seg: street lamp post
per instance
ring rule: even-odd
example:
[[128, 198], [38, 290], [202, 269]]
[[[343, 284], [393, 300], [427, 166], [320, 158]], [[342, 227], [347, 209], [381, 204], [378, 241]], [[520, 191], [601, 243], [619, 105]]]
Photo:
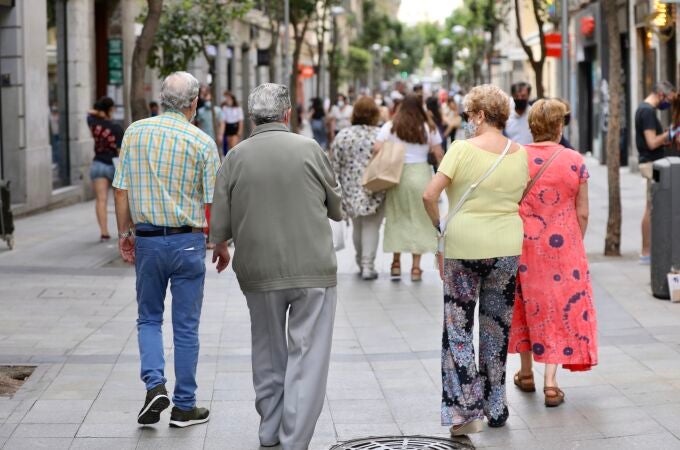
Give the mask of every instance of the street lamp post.
[[[455, 76], [455, 46], [453, 41], [451, 41], [451, 54], [452, 58], [451, 67], [450, 84], [449, 89], [452, 89], [453, 87]], [[451, 32], [454, 36], [459, 37], [466, 33], [466, 30], [464, 26], [458, 24], [451, 27]]]
[[284, 30], [283, 53], [284, 54], [282, 75], [283, 79], [281, 84], [286, 85], [290, 90], [290, 79], [291, 65], [289, 47], [289, 42], [290, 8], [289, 0], [284, 0]]
[[[330, 57], [335, 59], [338, 40], [337, 27], [337, 17], [345, 13], [345, 9], [341, 6], [334, 6], [330, 8], [331, 24], [331, 37], [332, 41], [331, 48]], [[334, 100], [337, 96], [337, 80], [333, 73], [329, 73], [329, 97]], [[318, 76], [322, 76], [322, 66], [323, 55], [321, 55], [319, 59], [320, 63], [319, 72]], [[336, 65], [334, 61], [333, 64], [329, 64], [329, 68], [332, 67], [334, 72]]]

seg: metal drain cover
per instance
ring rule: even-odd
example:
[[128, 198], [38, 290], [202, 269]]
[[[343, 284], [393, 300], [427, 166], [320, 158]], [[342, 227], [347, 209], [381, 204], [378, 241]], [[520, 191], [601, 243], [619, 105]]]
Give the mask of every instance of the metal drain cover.
[[476, 448], [470, 444], [456, 441], [446, 438], [423, 436], [386, 436], [382, 437], [373, 437], [351, 440], [333, 446], [328, 450], [464, 450], [471, 450]]

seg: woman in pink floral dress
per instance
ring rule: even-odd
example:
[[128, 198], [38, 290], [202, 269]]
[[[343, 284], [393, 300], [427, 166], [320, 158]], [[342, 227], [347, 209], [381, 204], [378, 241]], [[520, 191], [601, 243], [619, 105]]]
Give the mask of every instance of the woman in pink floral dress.
[[588, 218], [588, 172], [581, 155], [558, 144], [563, 128], [563, 122], [566, 109], [558, 100], [540, 100], [532, 106], [529, 115], [529, 124], [535, 143], [526, 146], [529, 157], [529, 173], [532, 180], [552, 156], [556, 155], [522, 201], [520, 211], [524, 226], [524, 242], [518, 270], [517, 289], [509, 346], [509, 353], [520, 353], [522, 363], [520, 371], [514, 376], [514, 382], [522, 391], [535, 392], [531, 360], [545, 363], [544, 390], [546, 406], [557, 406], [564, 401], [564, 392], [558, 388], [556, 377], [557, 366], [561, 364], [565, 369], [576, 371], [588, 370], [597, 363], [596, 319], [588, 266], [583, 240]]

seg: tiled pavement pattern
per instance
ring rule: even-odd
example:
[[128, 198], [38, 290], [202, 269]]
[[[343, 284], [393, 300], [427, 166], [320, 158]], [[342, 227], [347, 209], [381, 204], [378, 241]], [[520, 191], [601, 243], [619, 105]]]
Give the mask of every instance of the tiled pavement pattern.
[[[117, 264], [114, 244], [98, 244], [93, 203], [85, 203], [18, 220], [17, 249], [8, 253], [0, 243], [0, 364], [38, 364], [35, 374], [12, 399], [0, 398], [0, 446], [9, 449], [61, 448], [94, 449], [257, 449], [257, 416], [254, 409], [250, 369], [249, 319], [245, 303], [231, 272], [219, 277], [210, 266], [201, 329], [201, 357], [199, 365], [199, 404], [211, 407], [211, 422], [184, 430], [169, 429], [167, 412], [159, 425], [142, 429], [134, 422], [145, 393], [138, 376], [133, 270]], [[487, 429], [471, 438], [475, 446], [487, 448], [549, 449], [680, 449], [680, 305], [654, 299], [648, 292], [648, 268], [639, 266], [636, 260], [644, 185], [640, 178], [623, 170], [624, 226], [624, 258], [601, 258], [606, 210], [606, 171], [591, 161], [591, 223], [587, 238], [600, 324], [600, 365], [589, 374], [558, 373], [568, 401], [561, 407], [548, 410], [542, 404], [542, 394], [522, 395], [511, 384], [508, 389], [512, 415], [505, 429]], [[326, 449], [338, 440], [382, 434], [447, 434], [439, 424], [439, 354], [442, 314], [441, 289], [430, 258], [424, 260], [426, 271], [423, 284], [393, 283], [385, 278], [390, 256], [380, 255], [381, 279], [365, 284], [356, 278], [351, 249], [340, 252], [339, 300], [327, 400], [311, 449]], [[165, 334], [169, 368], [173, 367], [169, 320]], [[517, 369], [518, 359], [510, 356], [509, 375]]]

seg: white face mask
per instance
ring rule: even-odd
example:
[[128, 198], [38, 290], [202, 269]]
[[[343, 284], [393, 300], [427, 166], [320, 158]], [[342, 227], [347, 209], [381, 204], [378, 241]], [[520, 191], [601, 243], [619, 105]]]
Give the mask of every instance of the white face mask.
[[345, 105], [344, 101], [341, 100], [337, 102], [337, 105], [341, 110]]
[[477, 135], [478, 127], [474, 122], [470, 121], [463, 123], [463, 128], [467, 139], [474, 137]]

